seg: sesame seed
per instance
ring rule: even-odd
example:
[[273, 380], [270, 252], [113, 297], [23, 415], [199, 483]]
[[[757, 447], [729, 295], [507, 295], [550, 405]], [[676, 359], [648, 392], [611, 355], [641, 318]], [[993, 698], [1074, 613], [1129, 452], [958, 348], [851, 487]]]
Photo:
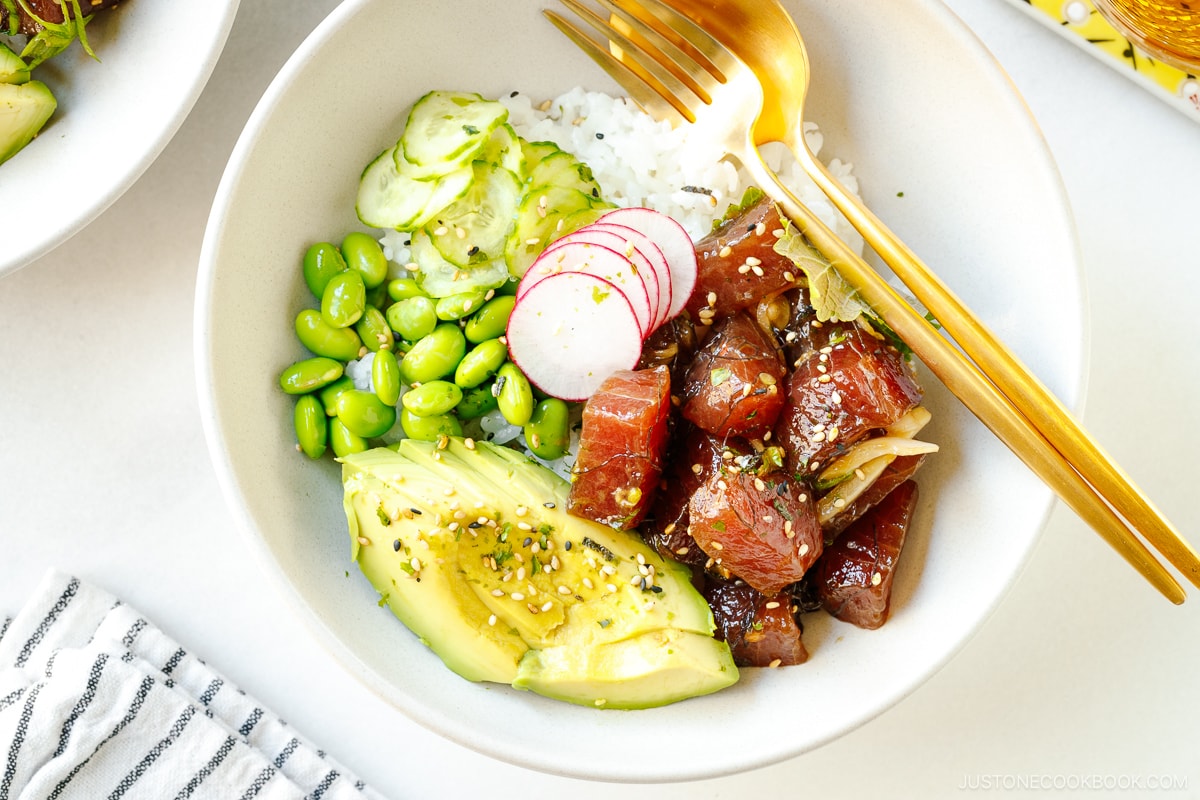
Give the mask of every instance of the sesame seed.
[[872, 586], [878, 586], [882, 580], [882, 576], [880, 572], [874, 572], [871, 578], [871, 582]]
[[770, 610], [776, 609], [780, 607], [780, 603], [776, 601], [770, 601], [764, 606]]
[[732, 248], [728, 245], [723, 246], [718, 254], [719, 257], [724, 258], [728, 258], [732, 253]]
[[860, 468], [855, 468], [854, 473], [858, 480], [865, 480], [866, 476], [864, 471]]
[[764, 372], [760, 373], [758, 377], [761, 383], [765, 385], [770, 386], [775, 385], [777, 382], [776, 378], [772, 375]]
[[496, 614], [491, 614], [488, 619], [488, 626], [495, 626], [497, 619]]
[[359, 536], [358, 539], [359, 544], [365, 546], [370, 545], [370, 541], [367, 537], [363, 536]]
[[541, 611], [545, 612], [549, 612], [553, 609], [553, 605], [552, 601], [548, 601], [541, 606]]
[[524, 565], [517, 570], [516, 575], [516, 580], [524, 580], [526, 575], [526, 570]]
[[590, 578], [584, 577], [582, 582], [585, 587], [589, 589], [594, 589], [594, 585]]
[[606, 586], [607, 590], [611, 593], [615, 593], [617, 591], [617, 587], [611, 583], [607, 583]]
[[523, 517], [527, 514], [529, 510], [527, 506], [521, 505], [514, 510], [515, 515], [519, 517]]
[[744, 264], [739, 266], [737, 270], [738, 273], [744, 275], [750, 272], [751, 269], [750, 266]]
[[567, 595], [571, 594], [571, 589], [564, 585], [559, 585], [557, 588], [557, 592], [562, 595]]
[[719, 542], [713, 542], [711, 545], [713, 549], [720, 551], [723, 550], [723, 545]]
[[845, 498], [839, 497], [834, 499], [833, 505], [837, 508], [843, 508], [846, 504]]
[[798, 550], [798, 555], [802, 557], [808, 553], [810, 549], [809, 545], [807, 543], [803, 543]]
[[512, 600], [516, 601], [520, 601], [525, 599], [525, 595], [519, 592], [513, 592], [510, 596]]
[[773, 516], [769, 515], [764, 515], [761, 520], [766, 524], [773, 524]]
[[795, 281], [795, 277], [793, 273], [789, 271], [786, 271], [782, 274], [785, 280], [790, 283]]
[[674, 552], [678, 555], [684, 556], [688, 554], [691, 548], [688, 547], [680, 547]]
[[445, 225], [437, 227], [434, 231], [434, 236], [444, 236], [448, 232], [448, 228]]
[[765, 223], [761, 222], [756, 225], [754, 229], [756, 236], [762, 236], [766, 231], [766, 227]]
[[504, 590], [497, 588], [491, 591], [492, 596], [499, 597], [504, 596]]
[[756, 277], [763, 277], [764, 273], [763, 269], [759, 266], [752, 266], [751, 270]]
[[764, 491], [766, 487], [765, 483], [763, 482], [761, 478], [755, 478], [754, 482], [754, 486], [756, 490], [760, 491]]
[[776, 668], [780, 666], [782, 662], [780, 658], [776, 658], [771, 661], [768, 666], [770, 668]]
[[752, 266], [758, 266], [762, 263], [761, 259], [749, 255], [746, 259], [746, 263]]

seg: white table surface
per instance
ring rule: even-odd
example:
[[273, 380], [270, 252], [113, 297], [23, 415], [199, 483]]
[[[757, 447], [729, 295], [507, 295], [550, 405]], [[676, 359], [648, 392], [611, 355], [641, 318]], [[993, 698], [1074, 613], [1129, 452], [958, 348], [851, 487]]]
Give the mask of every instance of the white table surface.
[[[488, 759], [424, 731], [360, 686], [311, 636], [274, 588], [264, 583], [218, 491], [198, 420], [191, 341], [195, 273], [206, 216], [226, 159], [261, 92], [290, 52], [336, 3], [332, 0], [251, 0], [243, 2], [224, 56], [189, 119], [159, 159], [124, 197], [72, 240], [0, 283], [0, 612], [14, 613], [48, 567], [76, 574], [121, 596], [389, 797], [479, 797], [676, 798], [768, 796], [932, 798], [974, 793], [1200, 797], [1200, 591], [1181, 608], [1162, 600], [1069, 511], [1057, 507], [1034, 558], [994, 615], [951, 663], [897, 707], [844, 738], [796, 759], [743, 775], [681, 785], [616, 787], [532, 773]], [[1004, 66], [1032, 109], [1059, 164], [1077, 219], [1090, 293], [1091, 369], [1084, 421], [1179, 527], [1200, 543], [1194, 456], [1200, 440], [1199, 238], [1200, 126], [999, 0], [949, 0]]]

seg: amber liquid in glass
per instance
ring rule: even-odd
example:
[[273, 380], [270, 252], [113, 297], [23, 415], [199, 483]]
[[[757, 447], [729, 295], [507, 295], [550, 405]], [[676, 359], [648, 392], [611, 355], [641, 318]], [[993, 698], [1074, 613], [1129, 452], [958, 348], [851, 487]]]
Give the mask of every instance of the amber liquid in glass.
[[1094, 0], [1095, 7], [1120, 31], [1149, 55], [1194, 75], [1200, 75], [1200, 0]]

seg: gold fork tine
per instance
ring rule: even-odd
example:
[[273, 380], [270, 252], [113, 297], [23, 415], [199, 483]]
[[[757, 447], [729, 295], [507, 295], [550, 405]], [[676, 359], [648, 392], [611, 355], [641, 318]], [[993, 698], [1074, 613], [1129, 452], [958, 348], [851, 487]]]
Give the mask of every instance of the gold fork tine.
[[658, 0], [611, 0], [614, 4], [649, 26], [653, 26], [682, 50], [690, 51], [696, 64], [722, 83], [726, 82], [729, 75], [743, 68], [739, 60], [730, 50], [692, 20], [669, 5]]
[[[657, 37], [660, 43], [664, 43], [661, 37], [634, 20], [627, 20], [636, 28], [635, 32], [642, 40], [641, 44], [575, 0], [562, 0], [563, 4], [572, 10], [584, 21], [604, 36], [619, 51], [616, 55], [598, 45], [575, 26], [548, 10], [543, 12], [565, 33], [568, 29], [577, 35], [570, 37], [620, 83], [620, 74], [632, 73], [642, 83], [675, 109], [678, 114], [691, 123], [696, 118], [691, 108], [692, 103], [682, 99], [692, 94], [691, 90], [666, 65], [667, 57], [660, 53], [656, 55], [652, 45], [646, 46], [648, 37]], [[615, 63], [624, 68], [614, 75], [610, 69]], [[641, 97], [634, 97], [640, 103]], [[587, 44], [580, 42], [581, 37]]]
[[690, 118], [664, 98], [666, 88], [650, 85], [648, 76], [635, 71], [626, 63], [612, 54], [609, 50], [600, 46], [579, 28], [552, 10], [544, 10], [543, 14], [562, 32], [581, 49], [621, 86], [637, 104], [653, 117], [675, 124], [693, 121], [694, 117]]

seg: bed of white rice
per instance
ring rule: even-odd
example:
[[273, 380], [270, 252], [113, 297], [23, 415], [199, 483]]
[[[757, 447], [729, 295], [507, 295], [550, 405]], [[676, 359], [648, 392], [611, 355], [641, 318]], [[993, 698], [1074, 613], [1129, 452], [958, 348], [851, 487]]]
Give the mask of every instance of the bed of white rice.
[[[737, 165], [703, 136], [702, 129], [657, 122], [628, 99], [576, 88], [546, 102], [517, 92], [499, 99], [509, 110], [508, 122], [527, 142], [549, 141], [588, 164], [606, 199], [622, 207], [649, 207], [675, 218], [696, 241], [708, 233], [730, 204], [738, 202], [750, 182]], [[861, 251], [861, 237], [798, 166], [783, 145], [769, 145], [763, 149], [765, 162], [812, 212], [857, 251]], [[466, 434], [498, 443], [523, 444], [522, 428], [508, 424], [497, 411], [470, 424]], [[404, 265], [410, 262], [406, 233], [382, 231], [380, 241], [396, 276], [405, 275]], [[831, 173], [856, 195], [859, 189], [850, 164], [834, 158], [826, 162]], [[358, 362], [350, 362], [346, 371], [361, 389], [370, 390], [371, 353]], [[565, 476], [573, 463], [578, 446], [578, 427], [576, 423], [567, 456], [546, 465]], [[816, 124], [805, 123], [805, 136], [812, 151], [819, 155], [824, 140]], [[385, 440], [403, 437], [398, 427]]]

